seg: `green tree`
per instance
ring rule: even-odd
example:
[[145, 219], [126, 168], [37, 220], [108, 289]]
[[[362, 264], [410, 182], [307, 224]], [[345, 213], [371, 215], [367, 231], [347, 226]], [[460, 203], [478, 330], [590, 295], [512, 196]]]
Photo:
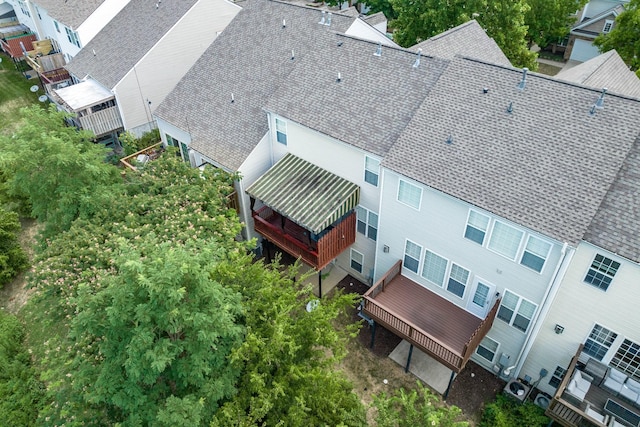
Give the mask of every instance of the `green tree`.
[[21, 271], [28, 266], [28, 259], [24, 251], [19, 244], [17, 238], [17, 234], [21, 229], [17, 214], [6, 210], [0, 207], [0, 288], [7, 283]]
[[529, 44], [534, 43], [543, 48], [565, 37], [569, 32], [571, 27], [575, 21], [574, 13], [585, 5], [588, 0], [526, 0], [530, 8], [525, 14], [525, 23], [528, 28], [526, 38]]
[[131, 245], [122, 241], [115, 263], [118, 274], [104, 281], [104, 289], [97, 291], [88, 284], [80, 288], [76, 316], [72, 322], [71, 337], [86, 345], [84, 355], [75, 358], [76, 373], [73, 386], [89, 403], [106, 407], [112, 421], [122, 422], [126, 425], [153, 425], [158, 424], [192, 426], [201, 424], [203, 419], [211, 419], [220, 401], [233, 395], [238, 371], [230, 366], [227, 359], [231, 349], [239, 345], [244, 334], [240, 295], [210, 278], [208, 271], [212, 265], [226, 257], [225, 248], [215, 243], [200, 245], [188, 242], [183, 246], [152, 243]]
[[39, 409], [42, 405], [44, 393], [43, 386], [37, 379], [35, 371], [32, 367], [30, 354], [24, 347], [23, 341], [25, 336], [23, 328], [17, 318], [0, 310], [0, 425], [8, 427], [18, 427], [34, 425]]
[[369, 14], [371, 14], [379, 12], [383, 12], [385, 16], [388, 20], [393, 20], [397, 18], [397, 14], [392, 5], [390, 0], [366, 0], [365, 4], [370, 8]]
[[345, 342], [349, 333], [355, 333], [357, 324], [345, 330], [336, 329], [333, 320], [344, 312], [345, 308], [355, 304], [353, 295], [339, 295], [329, 298], [323, 298], [313, 310], [307, 311], [307, 302], [314, 300], [310, 287], [298, 287], [291, 278], [295, 276], [295, 268], [283, 271], [276, 265], [272, 268], [265, 268], [261, 263], [240, 265], [237, 261], [232, 264], [220, 264], [214, 274], [223, 281], [233, 282], [242, 293], [246, 309], [247, 335], [243, 344], [233, 352], [232, 361], [242, 372], [236, 396], [224, 405], [216, 415], [212, 426], [292, 426], [366, 426], [364, 409], [351, 385], [335, 367], [336, 362], [346, 355]]
[[544, 414], [544, 410], [530, 402], [526, 402], [521, 404], [512, 399], [502, 395], [498, 395], [495, 401], [487, 404], [483, 413], [479, 427], [510, 427], [516, 425], [524, 425], [532, 427], [543, 427], [548, 425], [550, 420]]
[[45, 223], [45, 234], [50, 235], [68, 229], [73, 221], [83, 212], [83, 207], [86, 201], [99, 196], [106, 186], [114, 185], [119, 179], [118, 171], [104, 162], [107, 151], [103, 146], [91, 142], [92, 134], [65, 126], [63, 113], [57, 112], [52, 105], [48, 111], [37, 106], [21, 109], [24, 123], [12, 136], [0, 135], [0, 168], [5, 174], [6, 188], [10, 195], [27, 199], [31, 207], [31, 214], [40, 221]]
[[612, 30], [608, 33], [599, 35], [593, 43], [599, 48], [600, 52], [604, 52], [615, 49], [628, 66], [640, 77], [640, 0], [631, 0], [625, 7], [625, 9], [616, 19]]
[[493, 38], [515, 67], [528, 67], [534, 71], [537, 67], [535, 60], [536, 54], [529, 51], [525, 39], [527, 28], [524, 23], [524, 16], [529, 7], [524, 0], [426, 0], [422, 1], [404, 0], [390, 0], [393, 7], [399, 17], [393, 22], [394, 32], [394, 40], [402, 46], [409, 47], [421, 41], [475, 18], [486, 31], [489, 36]]
[[[384, 393], [374, 397], [373, 405], [377, 411], [376, 422], [378, 427], [403, 427], [426, 426], [453, 427], [467, 427], [468, 423], [460, 420], [461, 416], [461, 410], [454, 406], [449, 407], [441, 403], [438, 398], [418, 381], [417, 389], [410, 392], [401, 389], [392, 396], [388, 396]], [[524, 423], [515, 425], [529, 425]]]

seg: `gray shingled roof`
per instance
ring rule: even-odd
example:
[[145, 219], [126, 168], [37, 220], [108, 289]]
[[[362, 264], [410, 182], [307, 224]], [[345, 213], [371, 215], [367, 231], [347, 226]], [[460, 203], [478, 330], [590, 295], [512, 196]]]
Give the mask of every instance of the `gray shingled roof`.
[[364, 21], [373, 26], [383, 22], [387, 21], [387, 17], [385, 16], [383, 12], [378, 12], [373, 14], [364, 16], [363, 19]]
[[595, 38], [600, 32], [585, 30], [584, 28], [611, 15], [615, 19], [618, 15], [624, 11], [624, 5], [619, 4], [596, 15], [592, 17], [585, 19], [581, 22], [577, 23], [571, 28], [570, 33], [573, 34], [578, 34], [590, 38]]
[[638, 98], [640, 98], [640, 79], [630, 70], [619, 55], [615, 50], [611, 50], [587, 61], [571, 68], [562, 71], [557, 74], [555, 78], [599, 89], [606, 88], [611, 92]]
[[65, 68], [77, 77], [81, 79], [89, 75], [103, 85], [112, 89], [133, 67], [184, 15], [198, 0], [179, 0], [163, 1], [157, 9], [156, 2], [145, 0], [132, 0], [79, 52]]
[[[263, 107], [277, 86], [282, 83], [298, 62], [320, 47], [334, 44], [336, 40], [335, 32], [345, 32], [355, 18], [333, 14], [331, 27], [320, 25], [321, 11], [312, 8], [265, 0], [243, 2], [241, 11], [207, 50], [157, 109], [155, 115], [182, 129], [190, 131], [193, 149], [216, 161], [229, 170], [236, 171], [268, 130], [268, 125]], [[291, 50], [294, 49], [295, 59], [291, 60]], [[282, 19], [286, 21], [286, 27], [282, 28]], [[235, 101], [230, 103], [233, 92]]]
[[617, 177], [603, 201], [585, 235], [584, 240], [636, 262], [640, 262], [640, 237], [638, 233], [638, 227], [640, 223], [640, 137], [630, 152]]
[[[640, 101], [613, 95], [606, 96], [604, 109], [591, 115], [590, 110], [600, 92], [532, 73], [528, 75], [525, 91], [516, 90], [522, 72], [465, 58], [456, 58], [441, 77], [397, 142], [383, 161], [383, 165], [443, 192], [561, 241], [576, 245], [581, 239], [640, 131]], [[452, 144], [445, 143], [450, 134], [454, 140]], [[512, 113], [506, 110], [512, 101]]]
[[[377, 44], [341, 35], [336, 37], [336, 41], [324, 49], [317, 49], [301, 60], [282, 86], [270, 98], [264, 108], [289, 119], [337, 139], [383, 157], [395, 141], [418, 107], [447, 65], [449, 61], [422, 56], [419, 67], [412, 67], [416, 59], [415, 53], [402, 49], [383, 46], [381, 56], [375, 56]], [[337, 82], [337, 74], [341, 73], [341, 81]]]
[[[34, 3], [46, 10], [48, 14], [59, 22], [75, 30], [106, 0], [35, 0]], [[141, 2], [141, 0], [136, 1]]]
[[501, 65], [511, 66], [510, 62], [499, 47], [492, 38], [487, 35], [485, 31], [476, 20], [472, 20], [451, 29], [419, 43], [411, 48], [414, 50], [418, 48], [422, 49], [424, 54], [447, 59], [453, 59], [456, 55], [474, 58]]

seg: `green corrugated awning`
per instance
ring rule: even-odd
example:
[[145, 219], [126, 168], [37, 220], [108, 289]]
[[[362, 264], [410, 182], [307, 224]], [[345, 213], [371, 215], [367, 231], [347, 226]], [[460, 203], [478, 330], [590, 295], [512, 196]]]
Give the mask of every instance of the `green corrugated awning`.
[[313, 233], [318, 234], [354, 208], [359, 202], [359, 186], [313, 164], [291, 154], [287, 154], [245, 191], [252, 197], [261, 201], [272, 209]]

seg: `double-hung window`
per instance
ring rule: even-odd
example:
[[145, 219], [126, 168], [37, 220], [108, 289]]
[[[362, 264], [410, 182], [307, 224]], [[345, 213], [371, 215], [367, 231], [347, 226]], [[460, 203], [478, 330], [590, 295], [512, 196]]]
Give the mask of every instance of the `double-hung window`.
[[602, 360], [609, 350], [617, 337], [617, 333], [614, 332], [596, 323], [585, 341], [582, 352], [600, 361]]
[[476, 350], [476, 353], [483, 358], [492, 363], [494, 361], [499, 345], [499, 343], [492, 339], [487, 336], [485, 336], [481, 342]]
[[497, 315], [497, 317], [517, 329], [523, 332], [526, 332], [536, 310], [537, 306], [531, 302], [505, 289], [505, 293], [500, 305]]
[[439, 286], [442, 287], [443, 285], [448, 263], [448, 260], [428, 250], [425, 250], [422, 272], [422, 277]]
[[468, 281], [470, 274], [469, 270], [452, 263], [447, 284], [447, 290], [457, 296], [461, 298], [463, 297]]
[[365, 156], [365, 170], [364, 177], [364, 181], [377, 187], [378, 186], [380, 166], [380, 161], [368, 156]]
[[278, 118], [275, 119], [276, 133], [276, 138], [278, 142], [284, 145], [287, 145], [287, 125], [286, 121], [285, 121]]
[[418, 269], [422, 250], [421, 246], [408, 240], [407, 239], [405, 247], [405, 251], [403, 263], [403, 267], [418, 274]]
[[640, 345], [628, 339], [624, 339], [610, 363], [611, 366], [614, 366], [636, 379], [640, 379]]
[[597, 253], [583, 281], [605, 291], [608, 289], [620, 266], [620, 263], [613, 260]]
[[412, 207], [418, 210], [420, 209], [422, 192], [422, 188], [419, 187], [401, 179], [399, 181], [397, 198], [400, 202]]
[[362, 234], [373, 240], [377, 240], [378, 220], [378, 215], [375, 213], [361, 206], [356, 206], [357, 224], [357, 231]]
[[604, 24], [602, 32], [605, 33], [609, 33], [611, 30], [613, 26], [614, 22], [614, 20], [605, 20], [605, 24]]
[[470, 209], [464, 237], [477, 243], [483, 245], [490, 219], [488, 216], [484, 215]]
[[363, 269], [363, 262], [364, 258], [363, 254], [355, 250], [351, 249], [350, 256], [350, 262], [351, 268], [358, 272], [358, 273], [362, 273]]
[[521, 264], [530, 268], [537, 272], [541, 272], [551, 249], [551, 244], [538, 238], [533, 236], [529, 236], [520, 262]]
[[499, 221], [495, 221], [493, 227], [492, 233], [488, 244], [488, 248], [512, 260], [515, 260], [521, 243], [522, 238], [524, 233], [517, 229]]
[[68, 39], [69, 42], [77, 46], [78, 47], [80, 47], [80, 44], [78, 36], [76, 32], [71, 30], [67, 27], [65, 27], [66, 32]]

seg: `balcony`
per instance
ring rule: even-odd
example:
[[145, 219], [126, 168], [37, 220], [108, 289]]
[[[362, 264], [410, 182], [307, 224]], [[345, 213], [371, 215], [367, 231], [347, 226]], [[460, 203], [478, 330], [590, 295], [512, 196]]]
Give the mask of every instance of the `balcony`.
[[53, 89], [70, 84], [71, 80], [69, 73], [64, 69], [65, 61], [64, 56], [60, 53], [55, 51], [50, 40], [33, 41], [33, 50], [28, 51], [24, 58], [31, 68], [39, 74], [47, 92], [50, 93]]
[[[611, 368], [596, 361], [590, 361], [585, 365], [579, 361], [584, 345], [580, 345], [577, 352], [570, 362], [566, 373], [545, 413], [549, 417], [559, 424], [565, 427], [613, 427], [628, 426], [637, 427], [640, 423], [640, 407], [627, 399], [603, 386], [607, 373]], [[581, 392], [576, 392], [576, 383], [572, 384], [577, 376], [578, 382], [582, 381], [585, 386]], [[597, 369], [593, 369], [590, 365], [596, 365]]]
[[345, 249], [355, 242], [356, 216], [354, 211], [333, 227], [317, 241], [312, 238], [312, 233], [266, 206], [252, 213], [256, 231], [284, 251], [297, 258], [319, 271], [325, 267]]
[[[359, 187], [355, 184], [298, 157], [287, 154], [246, 190], [251, 200], [251, 209], [256, 231], [284, 251], [303, 261], [317, 270], [321, 270], [356, 240], [356, 218], [354, 210], [359, 201]], [[265, 205], [255, 211], [254, 207], [257, 199]]]
[[499, 297], [485, 318], [481, 319], [402, 275], [402, 261], [400, 260], [365, 293], [362, 308], [364, 314], [429, 355], [456, 373], [462, 370], [475, 350], [491, 328], [500, 303]]

